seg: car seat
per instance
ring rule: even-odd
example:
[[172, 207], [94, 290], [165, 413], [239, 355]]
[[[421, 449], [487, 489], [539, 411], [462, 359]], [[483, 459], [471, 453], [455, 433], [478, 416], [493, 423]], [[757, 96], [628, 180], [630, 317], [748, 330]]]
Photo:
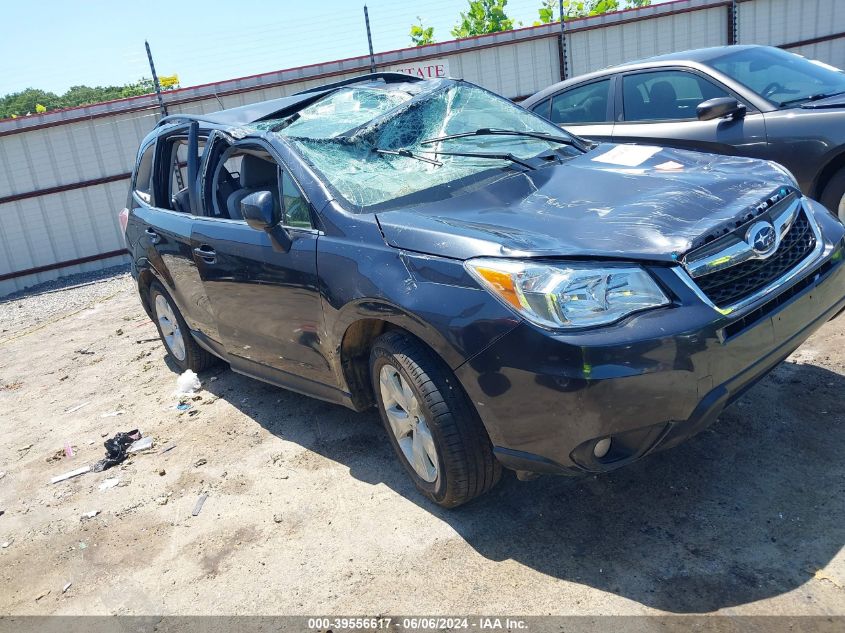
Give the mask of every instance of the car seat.
[[678, 111], [677, 94], [672, 84], [665, 80], [655, 82], [651, 88], [650, 93], [650, 99], [651, 109], [655, 116], [650, 118], [671, 119], [677, 117]]
[[277, 217], [280, 210], [280, 205], [278, 187], [278, 169], [276, 164], [247, 153], [243, 157], [240, 169], [240, 183], [241, 187], [229, 195], [226, 202], [228, 215], [232, 219], [243, 219], [240, 209], [240, 203], [246, 196], [259, 191], [268, 191], [272, 192]]

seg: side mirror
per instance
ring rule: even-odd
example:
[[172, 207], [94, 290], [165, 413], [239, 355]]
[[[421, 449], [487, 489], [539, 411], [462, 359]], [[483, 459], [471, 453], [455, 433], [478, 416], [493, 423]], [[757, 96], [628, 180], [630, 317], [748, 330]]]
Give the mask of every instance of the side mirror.
[[285, 228], [281, 226], [274, 216], [274, 210], [275, 206], [272, 194], [268, 191], [259, 191], [248, 195], [239, 203], [242, 216], [251, 228], [265, 231], [268, 235], [274, 251], [281, 252], [288, 252], [292, 244], [291, 236]]
[[240, 209], [242, 216], [250, 227], [259, 230], [266, 230], [276, 224], [274, 216], [274, 202], [271, 192], [267, 191], [260, 191], [248, 195], [241, 200], [240, 205]]
[[745, 116], [746, 110], [746, 106], [740, 103], [735, 99], [731, 97], [721, 97], [707, 100], [700, 103], [697, 107], [697, 116], [699, 120], [704, 121], [731, 116], [734, 118], [741, 118]]

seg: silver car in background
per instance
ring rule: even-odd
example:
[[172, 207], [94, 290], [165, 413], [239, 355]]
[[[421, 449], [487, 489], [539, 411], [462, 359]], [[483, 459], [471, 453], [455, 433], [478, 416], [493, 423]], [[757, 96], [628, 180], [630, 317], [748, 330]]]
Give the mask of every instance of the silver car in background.
[[787, 168], [805, 194], [818, 200], [845, 222], [845, 73], [838, 69], [773, 47], [744, 45], [715, 47], [663, 55], [590, 73], [554, 85], [528, 98], [521, 104], [575, 134], [597, 141], [620, 143], [642, 143], [772, 160]]

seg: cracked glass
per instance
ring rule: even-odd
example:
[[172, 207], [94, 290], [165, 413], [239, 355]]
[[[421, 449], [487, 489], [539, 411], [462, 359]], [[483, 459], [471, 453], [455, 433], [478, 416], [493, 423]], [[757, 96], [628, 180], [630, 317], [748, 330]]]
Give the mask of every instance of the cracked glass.
[[[285, 137], [352, 207], [361, 210], [417, 194], [414, 201], [434, 200], [454, 195], [455, 191], [491, 177], [500, 177], [509, 173], [510, 160], [446, 155], [441, 152], [468, 152], [506, 154], [525, 159], [555, 151], [559, 157], [581, 153], [575, 148], [546, 140], [515, 136], [474, 136], [425, 144], [426, 139], [490, 128], [542, 133], [567, 138], [564, 131], [507, 100], [476, 86], [453, 80], [438, 80], [421, 83], [386, 84], [338, 89], [285, 119], [265, 121], [254, 126]], [[391, 151], [403, 150], [429, 160], [425, 161], [412, 156], [380, 153], [376, 149]]]

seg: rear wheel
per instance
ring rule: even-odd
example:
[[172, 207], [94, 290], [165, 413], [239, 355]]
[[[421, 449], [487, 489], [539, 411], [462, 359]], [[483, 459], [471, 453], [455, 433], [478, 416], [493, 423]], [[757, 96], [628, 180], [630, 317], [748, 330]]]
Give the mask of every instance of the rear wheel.
[[845, 168], [838, 171], [830, 180], [826, 186], [822, 194], [821, 199], [822, 204], [835, 214], [845, 224]]
[[216, 357], [202, 348], [195, 342], [185, 321], [169, 294], [158, 282], [153, 282], [150, 286], [149, 298], [156, 326], [163, 343], [174, 362], [183, 370], [191, 369], [196, 372], [200, 372], [216, 362]]
[[422, 343], [404, 332], [391, 331], [378, 338], [372, 348], [370, 364], [374, 392], [383, 423], [396, 453], [418, 490], [430, 499], [444, 507], [458, 506], [490, 490], [501, 477], [501, 466], [493, 454], [491, 444], [482, 423], [451, 370]]

